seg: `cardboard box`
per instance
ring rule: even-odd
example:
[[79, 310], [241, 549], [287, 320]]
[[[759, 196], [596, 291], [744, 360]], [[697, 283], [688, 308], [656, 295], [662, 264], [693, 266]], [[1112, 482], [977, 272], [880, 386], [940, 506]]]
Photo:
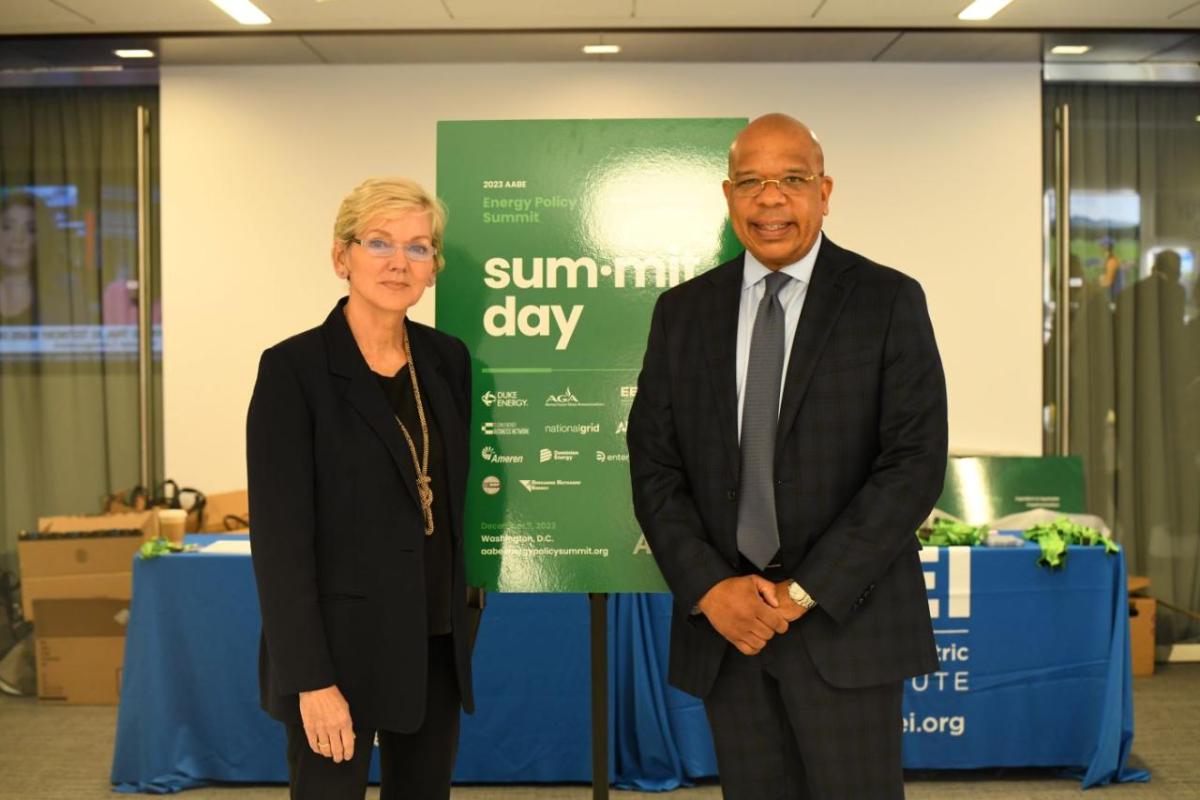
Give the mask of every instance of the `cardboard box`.
[[128, 600], [131, 595], [133, 557], [143, 541], [158, 537], [158, 521], [153, 511], [106, 515], [47, 517], [39, 519], [37, 533], [22, 532], [17, 540], [21, 570], [22, 608], [26, 619], [35, 619], [34, 602], [39, 599], [56, 599], [102, 597]]
[[70, 704], [91, 704], [114, 705], [118, 703], [129, 605], [129, 600], [86, 598], [82, 599], [40, 599], [36, 601], [35, 644], [39, 699]]
[[240, 490], [209, 495], [207, 496], [201, 532], [212, 533], [247, 532], [247, 524], [238, 524], [237, 519], [248, 524], [249, 518], [248, 490]]
[[1130, 611], [1130, 645], [1133, 676], [1138, 677], [1152, 676], [1154, 674], [1156, 607], [1156, 600], [1151, 597], [1131, 597], [1129, 601]]

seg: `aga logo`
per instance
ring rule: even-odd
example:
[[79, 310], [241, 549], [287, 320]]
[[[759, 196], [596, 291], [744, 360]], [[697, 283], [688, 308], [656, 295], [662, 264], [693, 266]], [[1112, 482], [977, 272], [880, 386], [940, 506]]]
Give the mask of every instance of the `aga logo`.
[[966, 618], [971, 616], [971, 547], [932, 547], [926, 546], [919, 553], [921, 562], [925, 565], [924, 572], [930, 615], [933, 619]]
[[574, 394], [569, 386], [560, 394], [552, 394], [547, 397], [544, 405], [547, 407], [601, 407], [604, 403], [592, 402], [583, 402]]

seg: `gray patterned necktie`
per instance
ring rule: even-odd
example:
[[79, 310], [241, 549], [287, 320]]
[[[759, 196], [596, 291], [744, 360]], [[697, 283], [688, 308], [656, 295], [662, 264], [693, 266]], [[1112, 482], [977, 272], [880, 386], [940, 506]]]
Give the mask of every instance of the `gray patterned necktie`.
[[737, 544], [740, 552], [761, 570], [766, 567], [779, 548], [779, 541], [774, 492], [774, 454], [785, 347], [785, 316], [777, 294], [791, 278], [785, 273], [775, 272], [765, 278], [765, 293], [759, 304], [753, 328], [745, 382], [740, 445], [740, 487], [738, 498]]

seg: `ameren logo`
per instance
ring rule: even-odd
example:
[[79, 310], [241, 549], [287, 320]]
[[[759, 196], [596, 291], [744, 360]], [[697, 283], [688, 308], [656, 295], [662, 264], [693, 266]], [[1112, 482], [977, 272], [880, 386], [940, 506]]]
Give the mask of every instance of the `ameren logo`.
[[545, 407], [602, 407], [604, 403], [594, 402], [582, 402], [574, 394], [569, 386], [561, 393], [556, 395], [552, 394], [547, 397], [544, 403]]
[[598, 449], [595, 453], [596, 460], [601, 463], [629, 462], [629, 455], [626, 453], [609, 453]]
[[544, 448], [539, 451], [539, 463], [546, 463], [552, 461], [572, 461], [579, 455], [579, 451], [569, 450], [553, 450]]
[[617, 425], [615, 431], [616, 434], [627, 434], [627, 421], [620, 421]]
[[494, 447], [490, 446], [485, 446], [481, 451], [480, 455], [483, 460], [493, 463], [510, 464], [520, 464], [524, 462], [524, 455], [505, 455], [498, 453]]
[[485, 435], [529, 435], [529, 427], [518, 426], [515, 422], [499, 422], [487, 421], [482, 423], [481, 428], [481, 432]]
[[544, 432], [552, 434], [569, 433], [574, 433], [584, 435], [600, 432], [600, 423], [579, 423], [577, 424], [556, 424], [544, 426]]
[[576, 487], [581, 486], [581, 481], [575, 480], [533, 480], [521, 479], [517, 481], [530, 493], [536, 492], [547, 491], [554, 488], [567, 487]]
[[489, 390], [481, 395], [481, 400], [485, 406], [503, 408], [524, 407], [528, 406], [528, 400], [520, 396], [519, 392], [513, 391], [505, 391], [495, 392]]

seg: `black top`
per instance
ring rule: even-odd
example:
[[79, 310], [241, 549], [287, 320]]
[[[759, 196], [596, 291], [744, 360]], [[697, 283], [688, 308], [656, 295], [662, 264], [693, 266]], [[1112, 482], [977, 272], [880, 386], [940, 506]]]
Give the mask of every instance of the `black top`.
[[[425, 537], [424, 560], [429, 636], [451, 634], [450, 604], [452, 580], [452, 534], [447, 498], [449, 485], [446, 475], [443, 443], [428, 405], [428, 400], [422, 395], [426, 421], [430, 436], [429, 465], [433, 502], [434, 534]], [[407, 364], [395, 376], [389, 377], [374, 373], [388, 400], [389, 405], [407, 430], [417, 450], [417, 459], [420, 460], [423, 447], [422, 433], [409, 371]]]

